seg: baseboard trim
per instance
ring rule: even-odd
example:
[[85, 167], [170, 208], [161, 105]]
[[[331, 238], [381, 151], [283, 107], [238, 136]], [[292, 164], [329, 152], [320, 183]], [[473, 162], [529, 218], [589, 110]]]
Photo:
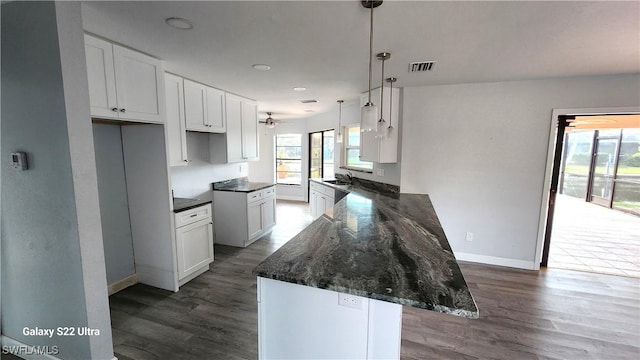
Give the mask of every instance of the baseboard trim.
[[138, 275], [135, 273], [131, 275], [112, 284], [108, 285], [108, 295], [110, 296], [122, 290], [138, 283]]
[[44, 359], [49, 360], [59, 360], [61, 359], [47, 353], [41, 354], [38, 352], [54, 352], [54, 345], [49, 345], [48, 347], [41, 345], [37, 346], [25, 344], [12, 338], [2, 335], [1, 338], [2, 346], [1, 353], [4, 354], [8, 353], [27, 360], [40, 360]]
[[454, 252], [456, 259], [460, 261], [464, 261], [508, 267], [530, 270], [536, 270], [535, 263], [532, 261], [528, 261], [505, 258], [474, 254], [466, 253]]

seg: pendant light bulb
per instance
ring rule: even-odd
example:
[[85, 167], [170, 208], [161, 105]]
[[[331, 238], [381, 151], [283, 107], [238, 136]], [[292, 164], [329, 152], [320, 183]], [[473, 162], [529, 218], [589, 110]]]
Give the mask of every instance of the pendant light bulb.
[[342, 111], [342, 105], [344, 101], [345, 100], [337, 100], [337, 101], [339, 104], [339, 118], [338, 131], [336, 137], [336, 143], [342, 143], [343, 141], [342, 127], [341, 123]]

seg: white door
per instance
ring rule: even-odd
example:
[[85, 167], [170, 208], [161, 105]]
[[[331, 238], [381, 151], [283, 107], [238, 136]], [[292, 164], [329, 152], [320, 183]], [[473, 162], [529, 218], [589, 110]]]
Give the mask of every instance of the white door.
[[170, 74], [165, 74], [166, 112], [166, 123], [170, 166], [182, 166], [187, 165], [187, 156], [186, 137], [184, 111], [184, 96], [183, 79], [177, 76]]
[[242, 98], [232, 95], [226, 94], [225, 98], [226, 110], [226, 126], [227, 130], [226, 134], [227, 142], [227, 162], [229, 163], [246, 161], [243, 159], [242, 136]]
[[208, 132], [209, 129], [206, 117], [207, 117], [207, 86], [185, 79], [184, 84], [185, 120], [187, 130], [194, 131]]
[[263, 203], [262, 215], [263, 229], [268, 229], [276, 225], [276, 201], [275, 197], [267, 197]]
[[257, 236], [262, 232], [263, 228], [262, 217], [262, 207], [263, 201], [257, 201], [252, 203], [248, 204], [248, 238], [252, 239]]
[[119, 112], [117, 104], [114, 66], [113, 59], [113, 48], [112, 44], [103, 40], [95, 38], [85, 34], [85, 48], [91, 112], [91, 116], [99, 117], [118, 118]]
[[143, 54], [113, 44], [113, 55], [115, 72], [117, 101], [121, 119], [141, 120], [159, 123], [163, 122], [163, 109], [164, 103], [160, 96], [164, 94], [164, 86], [162, 65], [160, 61]]
[[178, 278], [182, 279], [212, 262], [214, 257], [213, 248], [213, 230], [211, 220], [204, 220], [187, 225], [176, 229], [176, 237], [178, 264]]
[[224, 133], [226, 131], [225, 120], [225, 95], [224, 91], [208, 87], [207, 87], [206, 91], [207, 113], [207, 123], [210, 132]]
[[258, 160], [258, 129], [257, 108], [257, 104], [252, 101], [244, 100], [242, 106], [242, 130], [243, 156], [244, 160], [254, 161]]

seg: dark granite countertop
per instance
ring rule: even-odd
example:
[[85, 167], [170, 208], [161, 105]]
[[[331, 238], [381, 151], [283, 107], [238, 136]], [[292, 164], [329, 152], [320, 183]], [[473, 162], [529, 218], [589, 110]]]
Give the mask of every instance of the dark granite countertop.
[[252, 273], [257, 276], [371, 298], [469, 318], [478, 318], [479, 312], [451, 249], [428, 195], [416, 194], [397, 194], [397, 187], [388, 186], [386, 190], [384, 184], [372, 186], [368, 182], [359, 180], [353, 185], [339, 185], [325, 184], [350, 193], [336, 204], [333, 209], [316, 220], [256, 267]]
[[217, 182], [213, 183], [213, 190], [216, 191], [246, 192], [251, 192], [259, 190], [270, 187], [276, 185], [273, 183], [251, 182], [246, 179], [233, 179], [228, 181]]
[[177, 213], [191, 209], [207, 204], [212, 203], [211, 199], [201, 199], [179, 198], [173, 198], [174, 206], [174, 213]]

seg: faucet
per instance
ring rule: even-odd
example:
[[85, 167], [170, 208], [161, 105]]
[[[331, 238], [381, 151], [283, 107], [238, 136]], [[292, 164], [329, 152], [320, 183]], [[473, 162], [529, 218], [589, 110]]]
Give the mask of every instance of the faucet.
[[346, 176], [348, 178], [348, 182], [351, 183], [352, 183], [352, 181], [353, 175], [351, 171], [347, 171]]

